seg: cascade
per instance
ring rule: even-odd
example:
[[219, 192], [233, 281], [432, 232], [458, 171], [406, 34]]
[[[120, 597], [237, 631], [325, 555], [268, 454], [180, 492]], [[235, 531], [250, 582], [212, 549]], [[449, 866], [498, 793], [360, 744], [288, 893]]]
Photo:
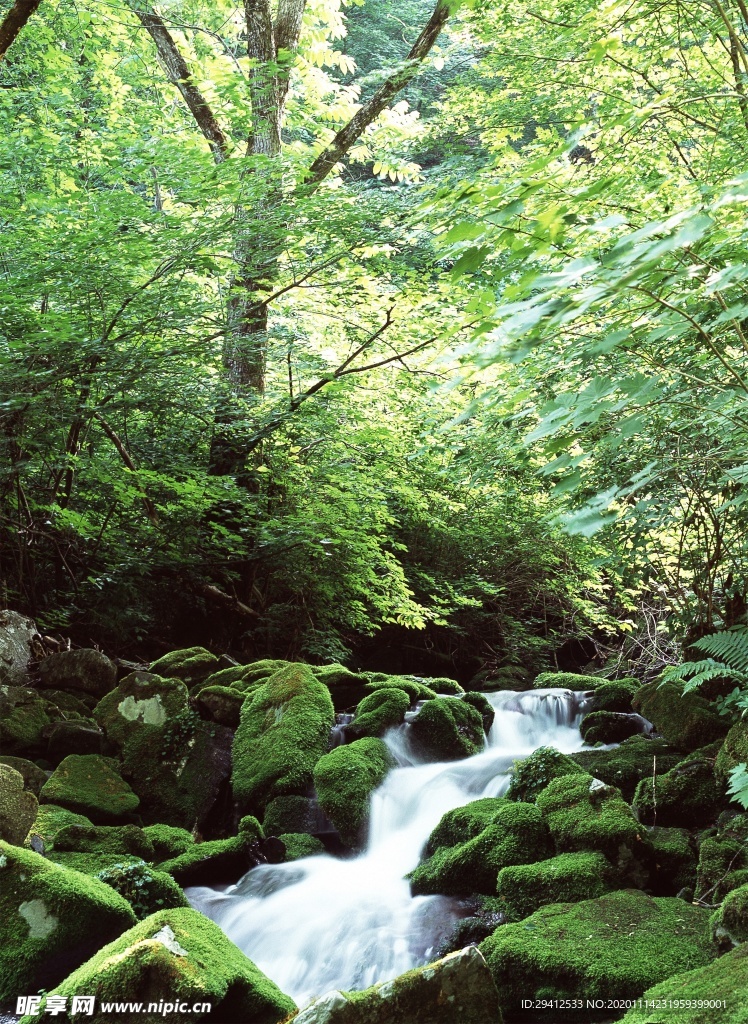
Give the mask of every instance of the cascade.
[[497, 714], [482, 752], [461, 761], [420, 764], [408, 745], [408, 724], [387, 734], [385, 740], [399, 764], [372, 795], [369, 834], [366, 850], [350, 860], [320, 855], [285, 864], [257, 866], [231, 887], [193, 888], [186, 891], [192, 905], [214, 920], [254, 963], [301, 1006], [332, 989], [357, 990], [390, 979], [431, 958], [460, 915], [457, 901], [440, 896], [411, 896], [406, 874], [415, 868], [430, 833], [446, 812], [482, 797], [503, 795], [509, 784], [508, 772], [513, 762], [546, 745], [567, 753], [583, 748], [579, 726], [588, 695], [558, 688], [523, 692], [503, 691], [486, 694]]

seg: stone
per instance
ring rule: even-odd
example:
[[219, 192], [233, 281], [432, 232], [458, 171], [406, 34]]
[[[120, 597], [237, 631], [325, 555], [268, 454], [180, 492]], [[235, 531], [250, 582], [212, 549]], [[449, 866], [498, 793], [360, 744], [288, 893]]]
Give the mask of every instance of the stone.
[[511, 781], [506, 795], [509, 800], [535, 802], [539, 794], [553, 779], [572, 774], [583, 774], [584, 770], [570, 757], [551, 747], [540, 747], [527, 757], [514, 763], [511, 773]]
[[335, 711], [340, 712], [352, 708], [361, 701], [366, 692], [366, 687], [369, 681], [366, 675], [355, 673], [340, 664], [335, 663], [320, 667], [312, 666], [311, 669], [314, 674], [330, 691]]
[[37, 816], [38, 802], [34, 794], [25, 790], [23, 776], [9, 766], [0, 764], [0, 839], [18, 846], [22, 845]]
[[184, 714], [188, 708], [189, 695], [186, 685], [179, 679], [165, 679], [150, 672], [136, 671], [129, 674], [98, 703], [93, 713], [96, 720], [105, 731], [108, 739], [122, 750], [126, 746], [127, 740], [138, 733], [143, 725], [161, 729]]
[[620, 742], [635, 735], [646, 732], [649, 727], [648, 723], [639, 715], [601, 710], [596, 710], [584, 716], [580, 728], [581, 734], [586, 743], [593, 745], [597, 743], [607, 744]]
[[371, 736], [380, 738], [389, 729], [402, 724], [411, 703], [411, 697], [404, 691], [394, 687], [387, 687], [368, 694], [358, 704], [353, 721], [348, 727], [349, 734], [359, 737]]
[[711, 703], [695, 692], [683, 694], [681, 686], [674, 682], [660, 683], [656, 680], [641, 687], [633, 698], [633, 708], [654, 724], [657, 731], [672, 745], [686, 752], [691, 752], [724, 737], [728, 731], [729, 723], [719, 715]]
[[113, 662], [101, 652], [93, 649], [82, 649], [49, 655], [39, 663], [38, 671], [42, 687], [57, 690], [73, 690], [100, 697], [113, 689], [117, 681], [117, 669]]
[[639, 820], [646, 824], [656, 824], [668, 827], [697, 828], [703, 829], [715, 822], [720, 812], [727, 807], [726, 784], [715, 777], [715, 745], [694, 753], [680, 762], [665, 774], [656, 778], [644, 778], [637, 787], [632, 806]]
[[10, 756], [0, 756], [0, 765], [6, 765], [14, 769], [22, 775], [24, 783], [24, 788], [38, 797], [42, 787], [46, 782], [48, 775], [45, 771], [33, 762], [25, 758]]
[[47, 744], [43, 730], [53, 721], [61, 717], [57, 708], [50, 704], [36, 691], [30, 688], [5, 685], [0, 685], [0, 754], [20, 756], [30, 759], [45, 754]]
[[143, 830], [135, 825], [111, 826], [98, 826], [73, 823], [61, 828], [55, 835], [54, 844], [56, 851], [86, 853], [129, 854], [151, 862], [156, 858], [153, 845]]
[[31, 840], [35, 838], [40, 841], [45, 851], [49, 852], [53, 847], [57, 833], [66, 826], [71, 824], [89, 826], [93, 824], [86, 816], [77, 814], [57, 805], [41, 803], [38, 808], [37, 816], [29, 831], [28, 837], [25, 845], [31, 846]]
[[584, 750], [569, 755], [571, 760], [578, 764], [584, 771], [621, 790], [624, 799], [631, 802], [638, 783], [644, 778], [650, 778], [654, 775], [661, 776], [683, 760], [683, 755], [661, 739], [650, 739], [643, 736], [633, 736], [611, 750]]
[[119, 774], [117, 761], [97, 755], [69, 755], [61, 763], [47, 781], [40, 794], [40, 803], [53, 803], [86, 816], [95, 824], [113, 824], [130, 820], [139, 806], [140, 800]]
[[661, 827], [648, 828], [647, 840], [653, 851], [650, 873], [650, 889], [655, 896], [676, 896], [683, 888], [693, 892], [695, 887], [697, 861], [690, 834], [686, 829]]
[[179, 827], [157, 824], [146, 826], [143, 830], [148, 840], [152, 844], [154, 852], [154, 859], [156, 863], [178, 856], [188, 850], [195, 842], [193, 834]]
[[562, 854], [536, 863], [508, 866], [499, 871], [496, 889], [498, 902], [507, 920], [518, 921], [532, 914], [542, 906], [550, 904], [578, 902], [600, 896], [616, 887], [616, 873], [604, 856], [597, 852], [579, 852]]
[[29, 664], [34, 655], [32, 643], [33, 639], [38, 633], [35, 623], [30, 619], [12, 610], [0, 610], [0, 685], [21, 686], [27, 681]]
[[543, 689], [556, 688], [569, 689], [575, 691], [593, 691], [609, 683], [608, 679], [598, 676], [594, 676], [565, 672], [545, 672], [536, 676], [532, 684], [532, 689]]
[[321, 757], [314, 769], [313, 778], [320, 805], [337, 830], [344, 844], [350, 847], [361, 847], [365, 842], [368, 825], [368, 816], [371, 793], [379, 786], [396, 763], [383, 740], [367, 737], [335, 749]]
[[223, 668], [220, 659], [203, 647], [192, 647], [171, 652], [151, 664], [149, 672], [167, 678], [178, 678], [189, 687], [204, 681], [210, 676]]
[[94, 722], [67, 721], [52, 723], [44, 728], [41, 733], [47, 740], [47, 758], [53, 764], [57, 764], [70, 754], [103, 754], [106, 750], [106, 738], [102, 730], [95, 726]]
[[446, 697], [427, 701], [411, 722], [409, 737], [411, 745], [419, 757], [432, 761], [456, 760], [479, 753], [485, 745], [482, 715], [477, 709], [455, 697]]
[[235, 729], [239, 725], [241, 710], [244, 699], [244, 694], [234, 688], [228, 686], [212, 685], [201, 688], [196, 699], [197, 706], [202, 716], [218, 723]]

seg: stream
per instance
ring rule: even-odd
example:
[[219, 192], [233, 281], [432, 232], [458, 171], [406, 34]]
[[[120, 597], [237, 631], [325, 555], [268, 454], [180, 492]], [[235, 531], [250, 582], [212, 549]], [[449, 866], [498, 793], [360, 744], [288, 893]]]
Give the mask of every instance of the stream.
[[233, 885], [219, 888], [195, 887], [186, 891], [191, 903], [217, 924], [269, 978], [301, 1006], [333, 989], [358, 990], [390, 979], [429, 959], [463, 913], [456, 900], [440, 896], [411, 896], [406, 874], [415, 868], [430, 833], [447, 811], [483, 797], [503, 795], [509, 784], [508, 772], [513, 762], [546, 745], [568, 753], [584, 748], [579, 729], [586, 695], [558, 688], [523, 692], [503, 691], [485, 694], [497, 713], [483, 752], [461, 761], [419, 764], [409, 748], [407, 724], [389, 732], [384, 739], [399, 764], [372, 795], [369, 836], [366, 851], [348, 860], [324, 854], [285, 864], [259, 866]]

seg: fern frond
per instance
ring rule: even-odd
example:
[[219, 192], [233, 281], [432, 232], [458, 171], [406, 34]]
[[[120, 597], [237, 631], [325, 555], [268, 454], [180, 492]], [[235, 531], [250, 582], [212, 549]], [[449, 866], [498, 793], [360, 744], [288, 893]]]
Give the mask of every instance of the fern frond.
[[734, 626], [728, 630], [708, 635], [695, 642], [692, 646], [713, 658], [723, 662], [731, 669], [743, 673], [748, 673], [748, 626]]
[[662, 682], [683, 682], [683, 693], [687, 693], [713, 679], [728, 677], [738, 682], [748, 684], [748, 673], [744, 673], [732, 668], [728, 664], [709, 658], [696, 662], [686, 662], [680, 665], [667, 668], [662, 674]]
[[748, 773], [746, 763], [744, 762], [739, 764], [729, 772], [730, 780], [728, 790], [732, 800], [740, 804], [743, 808], [748, 810]]

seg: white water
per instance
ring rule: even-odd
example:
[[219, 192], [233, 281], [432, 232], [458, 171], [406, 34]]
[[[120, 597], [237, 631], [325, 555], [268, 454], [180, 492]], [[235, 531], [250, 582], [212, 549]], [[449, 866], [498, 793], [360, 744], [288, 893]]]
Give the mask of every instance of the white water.
[[412, 897], [405, 875], [416, 867], [427, 838], [445, 812], [482, 797], [502, 795], [510, 782], [506, 773], [514, 761], [545, 745], [568, 753], [583, 748], [579, 727], [583, 695], [566, 690], [551, 689], [518, 693], [504, 691], [486, 695], [497, 713], [483, 752], [459, 762], [415, 764], [407, 742], [407, 730], [392, 730], [385, 739], [401, 766], [393, 770], [372, 797], [370, 833], [365, 853], [345, 861], [325, 854], [286, 864], [257, 867], [224, 891], [196, 887], [187, 891], [191, 904], [215, 921], [261, 970], [301, 1006], [332, 989], [357, 990], [390, 979], [427, 960], [459, 915], [454, 901], [440, 896]]

